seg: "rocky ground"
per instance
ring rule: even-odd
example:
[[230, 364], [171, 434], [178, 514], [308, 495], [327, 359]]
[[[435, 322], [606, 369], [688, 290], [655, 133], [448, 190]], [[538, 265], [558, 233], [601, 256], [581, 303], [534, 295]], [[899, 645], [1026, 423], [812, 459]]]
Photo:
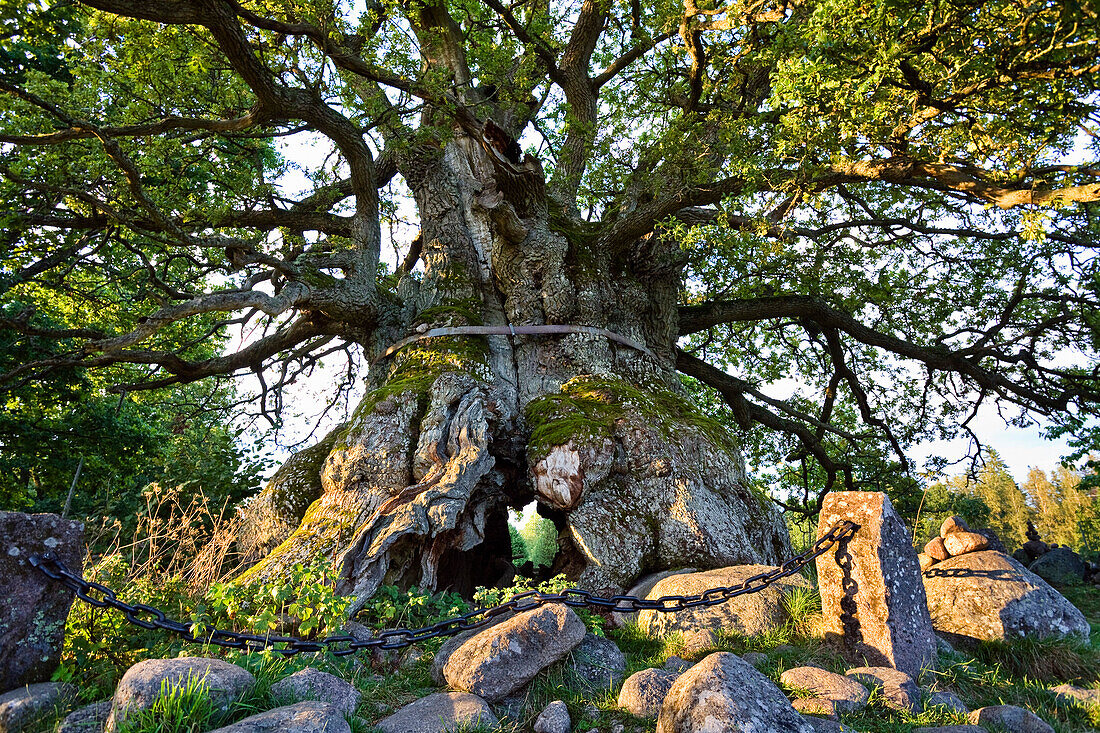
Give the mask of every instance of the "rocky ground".
[[[948, 551], [925, 566], [924, 581], [939, 642], [937, 667], [913, 678], [890, 668], [865, 666], [846, 660], [826, 641], [812, 578], [794, 578], [769, 591], [770, 597], [741, 596], [719, 606], [661, 619], [657, 614], [592, 616], [556, 604], [496, 619], [492, 626], [401, 651], [366, 653], [343, 659], [304, 655], [290, 659], [196, 647], [184, 658], [147, 660], [128, 669], [110, 700], [80, 700], [79, 691], [61, 683], [43, 683], [0, 695], [0, 732], [113, 733], [263, 733], [400, 733], [517, 731], [606, 733], [718, 731], [841, 731], [949, 733], [996, 731], [1075, 733], [1100, 729], [1100, 591], [1088, 577], [1063, 579], [1057, 590], [1015, 560], [973, 536], [942, 543]], [[647, 579], [634, 591], [653, 597], [727, 584], [749, 571], [741, 568]], [[353, 623], [352, 634], [370, 634]]]
[[[747, 722], [773, 731], [994, 731], [998, 720], [1010, 731], [1087, 731], [1100, 727], [1100, 689], [1096, 689], [1100, 634], [1090, 647], [1068, 641], [989, 642], [961, 652], [941, 644], [940, 669], [915, 681], [891, 669], [853, 668], [815, 635], [815, 615], [798, 606], [813, 598], [808, 592], [790, 598], [785, 621], [754, 636], [712, 630], [676, 631], [662, 638], [649, 637], [635, 622], [608, 631], [604, 637], [593, 635], [573, 612], [558, 605], [516, 616], [490, 629], [450, 641], [434, 652], [415, 649], [348, 660], [312, 658], [279, 660], [259, 655], [231, 655], [230, 660], [194, 658], [144, 661], [127, 672], [113, 699], [78, 708], [67, 716], [22, 727], [10, 701], [0, 706], [0, 730], [36, 730], [61, 732], [211, 730], [241, 733], [264, 731], [297, 732], [506, 731], [626, 733], [630, 731], [708, 731], [706, 719], [716, 717], [699, 700], [718, 697], [719, 712], [738, 717], [720, 722], [718, 730], [742, 730]], [[205, 717], [212, 727], [158, 727], [172, 711], [159, 710], [161, 722], [141, 713], [167, 685], [185, 680], [189, 674], [204, 680], [213, 713]], [[1100, 593], [1080, 586], [1068, 592], [1099, 623]], [[64, 707], [64, 688], [46, 682], [39, 704], [48, 713]]]

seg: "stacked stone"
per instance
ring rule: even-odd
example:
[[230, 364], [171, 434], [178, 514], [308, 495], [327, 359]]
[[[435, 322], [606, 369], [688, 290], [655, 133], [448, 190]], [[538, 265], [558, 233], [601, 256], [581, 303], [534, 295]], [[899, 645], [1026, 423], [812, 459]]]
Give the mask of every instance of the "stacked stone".
[[[1029, 523], [1026, 542], [1012, 554], [1012, 558], [1048, 582], [1057, 586], [1090, 583], [1100, 587], [1100, 565], [1084, 561], [1077, 553], [1067, 546], [1043, 542], [1033, 526]], [[965, 554], [987, 550], [993, 550], [1007, 554], [1006, 550], [991, 530], [971, 530], [961, 517], [954, 516], [945, 520], [941, 526], [940, 535], [927, 543], [918, 557], [922, 572], [947, 559]]]
[[993, 533], [987, 530], [983, 532], [972, 531], [961, 517], [953, 516], [948, 518], [942, 523], [939, 536], [926, 543], [923, 551], [918, 555], [921, 571], [925, 572], [936, 564], [952, 557], [992, 549], [1003, 551], [1003, 547]]
[[1089, 583], [1100, 587], [1100, 565], [1086, 561], [1068, 545], [1049, 544], [1041, 540], [1033, 525], [1029, 522], [1026, 543], [1012, 554], [1013, 558], [1048, 582], [1057, 585], [1072, 585], [1082, 583]]

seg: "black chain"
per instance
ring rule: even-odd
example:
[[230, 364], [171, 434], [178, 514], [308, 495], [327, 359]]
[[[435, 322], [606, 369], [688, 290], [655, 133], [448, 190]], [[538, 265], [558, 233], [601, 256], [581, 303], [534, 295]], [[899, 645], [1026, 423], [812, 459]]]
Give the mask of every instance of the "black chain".
[[[250, 651], [270, 650], [288, 657], [303, 652], [328, 651], [336, 656], [347, 656], [363, 649], [395, 650], [424, 641], [483, 627], [502, 614], [529, 610], [553, 603], [625, 613], [647, 610], [666, 612], [717, 605], [737, 596], [758, 592], [779, 580], [794, 574], [834, 545], [850, 538], [860, 527], [845, 519], [824, 535], [807, 551], [788, 560], [774, 570], [752, 576], [736, 586], [711, 588], [696, 596], [665, 596], [652, 600], [626, 595], [603, 597], [584, 590], [573, 588], [557, 593], [530, 591], [515, 595], [503, 604], [476, 610], [423, 628], [385, 630], [370, 639], [361, 639], [348, 635], [332, 636], [312, 641], [289, 636], [259, 635], [216, 629], [201, 635], [193, 634], [193, 625], [168, 618], [164, 612], [154, 607], [139, 603], [129, 604], [119, 599], [114, 590], [74, 574], [51, 553], [29, 557], [30, 564], [44, 574], [73, 591], [80, 600], [99, 608], [113, 608], [122, 612], [128, 622], [145, 629], [164, 629], [191, 641]], [[97, 598], [90, 594], [94, 591], [103, 597]]]

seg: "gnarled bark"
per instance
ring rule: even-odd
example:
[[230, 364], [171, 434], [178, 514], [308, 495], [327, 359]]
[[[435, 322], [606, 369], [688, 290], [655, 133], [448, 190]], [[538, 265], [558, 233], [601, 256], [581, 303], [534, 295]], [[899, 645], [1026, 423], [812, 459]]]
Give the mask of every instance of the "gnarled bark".
[[640, 574], [678, 566], [713, 567], [739, 563], [774, 563], [790, 550], [785, 527], [769, 500], [751, 491], [735, 440], [688, 403], [675, 371], [675, 311], [680, 261], [653, 241], [626, 255], [599, 246], [574, 226], [555, 225], [541, 167], [530, 155], [516, 163], [489, 145], [485, 136], [460, 135], [410, 177], [422, 222], [424, 276], [406, 276], [397, 289], [408, 303], [403, 336], [422, 326], [575, 324], [601, 327], [648, 345], [652, 356], [588, 333], [559, 336], [450, 336], [417, 340], [376, 364], [371, 375], [375, 385], [349, 422], [333, 437], [319, 475], [322, 491], [289, 538], [244, 577], [276, 577], [286, 566], [324, 553], [341, 563], [341, 590], [365, 601], [383, 582], [462, 591], [508, 579], [511, 569], [506, 512], [535, 500], [561, 529], [556, 567], [590, 588], [613, 591], [627, 586]]

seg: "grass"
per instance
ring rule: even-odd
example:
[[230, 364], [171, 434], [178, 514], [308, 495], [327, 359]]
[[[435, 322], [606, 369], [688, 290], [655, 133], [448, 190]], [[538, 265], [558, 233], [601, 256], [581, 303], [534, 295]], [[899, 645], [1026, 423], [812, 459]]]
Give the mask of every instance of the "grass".
[[1061, 588], [1060, 592], [1084, 614], [1092, 628], [1090, 643], [1096, 649], [1100, 649], [1100, 588], [1084, 585], [1078, 585]]
[[997, 667], [1013, 678], [1029, 679], [1055, 685], [1066, 681], [1086, 686], [1100, 678], [1100, 651], [1088, 643], [1069, 640], [1043, 639], [1025, 639], [1010, 641], [985, 641], [966, 648], [967, 655], [988, 667]]
[[982, 642], [963, 649], [954, 658], [946, 659], [944, 668], [937, 676], [937, 683], [956, 692], [973, 708], [989, 705], [1012, 704], [1032, 710], [1049, 722], [1060, 733], [1085, 733], [1100, 730], [1100, 707], [1058, 700], [1049, 688], [1065, 682], [1088, 688], [1100, 689], [1100, 589], [1083, 585], [1058, 589], [1085, 615], [1093, 630], [1088, 641], [1049, 639], [1023, 639], [1006, 642]]
[[204, 679], [189, 676], [183, 686], [173, 686], [166, 680], [162, 680], [157, 697], [149, 708], [130, 713], [116, 728], [117, 733], [201, 733], [216, 726], [221, 716], [211, 699]]
[[[443, 642], [437, 639], [422, 645], [423, 657], [399, 670], [395, 657], [361, 653], [350, 657], [302, 656], [287, 659], [271, 653], [243, 653], [193, 645], [149, 650], [149, 656], [173, 656], [181, 652], [197, 656], [218, 656], [248, 669], [258, 680], [251, 692], [224, 712], [216, 711], [202, 691], [193, 687], [167, 692], [156, 712], [133, 717], [119, 733], [199, 733], [287, 703], [270, 693], [273, 683], [309, 665], [342, 677], [364, 693], [360, 707], [349, 721], [354, 733], [371, 733], [378, 721], [411, 702], [439, 690], [429, 676], [433, 656]], [[940, 670], [920, 680], [926, 689], [954, 691], [972, 708], [1001, 704], [1017, 705], [1035, 711], [1060, 733], [1083, 733], [1100, 729], [1100, 708], [1059, 701], [1048, 689], [1063, 682], [1100, 688], [1100, 589], [1083, 586], [1065, 589], [1064, 594], [1085, 613], [1094, 629], [1089, 642], [1066, 640], [1027, 640], [980, 643], [941, 658]], [[851, 666], [821, 637], [820, 600], [816, 592], [805, 588], [790, 595], [786, 602], [789, 621], [765, 634], [751, 637], [719, 631], [711, 648], [689, 653], [680, 633], [657, 639], [646, 636], [635, 624], [605, 631], [627, 657], [626, 676], [649, 667], [661, 667], [672, 655], [694, 662], [714, 651], [763, 653], [758, 669], [773, 681], [791, 667], [813, 665], [841, 673]], [[595, 692], [585, 689], [565, 659], [543, 671], [526, 687], [522, 701], [509, 701], [493, 706], [505, 732], [530, 731], [537, 716], [554, 699], [566, 702], [575, 730], [609, 730], [620, 724], [626, 733], [648, 733], [656, 730], [656, 721], [636, 718], [617, 708], [617, 690]], [[870, 733], [908, 733], [917, 727], [965, 724], [965, 716], [940, 707], [916, 715], [889, 709], [879, 694], [873, 694], [866, 709], [840, 716], [846, 726]], [[469, 726], [464, 733], [488, 733], [489, 727]], [[597, 626], [597, 617], [589, 617], [588, 624]]]
[[[289, 660], [270, 653], [256, 653], [244, 654], [231, 652], [224, 657], [252, 673], [256, 682], [245, 695], [219, 710], [211, 700], [205, 682], [202, 678], [189, 677], [183, 686], [175, 687], [162, 682], [158, 696], [152, 707], [129, 716], [118, 728], [118, 733], [200, 733], [230, 724], [251, 716], [292, 702], [273, 693], [271, 689], [275, 682], [308, 665], [304, 660]], [[215, 656], [209, 649], [195, 652], [198, 656]]]
[[[1007, 642], [985, 642], [941, 660], [941, 670], [920, 680], [929, 689], [954, 691], [973, 709], [987, 705], [1010, 704], [1031, 709], [1053, 725], [1059, 733], [1085, 733], [1100, 730], [1100, 708], [1058, 701], [1048, 688], [1067, 681], [1085, 687], [1098, 687], [1100, 668], [1100, 590], [1081, 586], [1067, 589], [1065, 595], [1081, 609], [1093, 626], [1092, 639], [1087, 643], [1070, 640], [1022, 640]], [[736, 653], [761, 652], [767, 657], [757, 668], [775, 682], [786, 669], [809, 664], [842, 673], [851, 666], [817, 634], [820, 606], [816, 592], [807, 589], [791, 595], [787, 602], [790, 622], [763, 635], [747, 638], [734, 634], [718, 632], [716, 650]], [[914, 714], [889, 709], [880, 695], [873, 692], [866, 709], [841, 715], [841, 723], [867, 733], [908, 733], [917, 727], [967, 724], [966, 716], [941, 707]], [[649, 667], [660, 667], [670, 655], [685, 656], [682, 636], [673, 634], [664, 639], [648, 639], [635, 625], [609, 633], [628, 657], [628, 674]], [[635, 721], [645, 731], [656, 729], [652, 721]], [[708, 653], [685, 658], [694, 661]]]

